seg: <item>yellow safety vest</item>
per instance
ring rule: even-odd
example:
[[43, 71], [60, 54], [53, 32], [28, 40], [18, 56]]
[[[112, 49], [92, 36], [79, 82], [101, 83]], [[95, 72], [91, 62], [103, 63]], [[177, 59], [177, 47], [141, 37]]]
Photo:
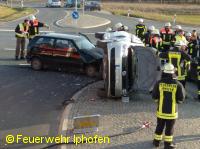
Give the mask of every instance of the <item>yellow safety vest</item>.
[[[174, 67], [177, 67], [178, 71], [178, 77], [177, 75], [178, 78], [176, 79], [181, 80], [185, 80], [185, 76], [187, 75], [183, 74], [182, 74], [181, 70], [182, 72], [180, 64], [181, 62], [181, 53], [179, 52], [169, 52], [168, 55], [169, 59], [169, 63], [170, 63], [176, 66]], [[177, 60], [177, 64], [176, 65], [172, 63], [172, 59], [176, 59]]]
[[[16, 37], [21, 37], [24, 38], [22, 37], [26, 38], [28, 36], [26, 34], [16, 33]], [[19, 25], [20, 31], [25, 31], [25, 27], [24, 27], [23, 23], [20, 23]]]

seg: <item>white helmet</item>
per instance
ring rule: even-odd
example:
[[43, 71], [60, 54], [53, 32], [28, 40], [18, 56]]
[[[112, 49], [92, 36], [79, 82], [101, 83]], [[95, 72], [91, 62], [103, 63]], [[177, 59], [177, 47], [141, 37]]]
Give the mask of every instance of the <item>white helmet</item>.
[[151, 25], [153, 26], [149, 26], [148, 29], [150, 31], [151, 31], [155, 30], [155, 26]]
[[156, 35], [160, 35], [160, 33], [158, 29], [154, 29], [152, 32], [152, 34]]
[[106, 32], [111, 32], [112, 30], [112, 28], [108, 27], [106, 30]]
[[124, 31], [128, 31], [129, 30], [128, 26], [124, 26]]
[[35, 20], [37, 18], [33, 15], [30, 15], [29, 18], [31, 20]]
[[115, 24], [115, 29], [117, 30], [123, 26], [123, 24], [119, 22], [120, 23]]
[[174, 74], [175, 70], [174, 65], [170, 63], [166, 63], [164, 66], [164, 71], [162, 72], [170, 74]]
[[186, 35], [186, 37], [191, 37], [193, 35], [189, 32], [187, 32]]
[[167, 27], [171, 27], [171, 23], [169, 22], [167, 22], [167, 24], [166, 22], [164, 26]]
[[175, 28], [177, 30], [182, 30], [182, 29], [181, 25], [176, 25]]
[[144, 21], [141, 17], [139, 20], [138, 18], [138, 23], [143, 23]]

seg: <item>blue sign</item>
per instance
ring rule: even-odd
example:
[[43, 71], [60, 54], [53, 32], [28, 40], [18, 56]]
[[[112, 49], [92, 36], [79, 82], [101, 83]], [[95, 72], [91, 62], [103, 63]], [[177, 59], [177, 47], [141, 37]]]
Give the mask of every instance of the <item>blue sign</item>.
[[79, 14], [78, 11], [73, 11], [72, 14], [72, 18], [74, 19], [78, 19], [79, 18]]

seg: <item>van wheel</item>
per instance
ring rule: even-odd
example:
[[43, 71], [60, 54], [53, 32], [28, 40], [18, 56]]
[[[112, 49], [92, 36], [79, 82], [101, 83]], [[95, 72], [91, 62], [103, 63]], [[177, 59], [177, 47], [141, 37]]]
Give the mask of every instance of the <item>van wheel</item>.
[[87, 75], [87, 76], [91, 77], [95, 77], [97, 73], [96, 68], [94, 65], [88, 65], [87, 67], [86, 65], [85, 71]]
[[42, 69], [42, 61], [38, 58], [33, 58], [31, 61], [31, 67], [32, 69], [37, 71]]

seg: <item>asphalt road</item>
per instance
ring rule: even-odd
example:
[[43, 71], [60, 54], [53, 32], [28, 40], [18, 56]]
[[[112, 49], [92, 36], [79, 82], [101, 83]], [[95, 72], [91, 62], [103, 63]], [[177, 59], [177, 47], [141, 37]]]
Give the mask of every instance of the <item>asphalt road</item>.
[[[0, 96], [0, 139], [3, 139], [8, 134], [15, 134], [19, 133], [32, 136], [54, 136], [58, 133], [59, 122], [63, 109], [62, 102], [69, 99], [75, 92], [87, 84], [94, 81], [94, 79], [74, 73], [70, 73], [54, 71], [42, 71], [38, 72], [31, 70], [29, 66], [20, 65], [25, 63], [25, 61], [15, 61], [14, 59], [15, 39], [13, 30], [21, 20], [6, 23], [0, 24]], [[36, 15], [40, 21], [44, 22], [50, 25], [52, 31], [64, 33], [75, 32], [87, 33], [90, 39], [95, 42], [94, 35], [92, 33], [99, 31], [103, 31], [110, 25], [91, 29], [84, 29], [62, 28], [54, 25], [56, 21], [63, 18], [66, 13], [66, 8], [44, 8], [42, 4], [29, 4], [27, 5], [37, 8], [40, 12]], [[88, 14], [104, 17], [109, 19], [113, 22], [110, 26], [118, 22], [121, 22], [128, 26], [133, 33], [133, 29], [136, 23], [136, 19], [111, 15], [102, 13], [93, 12]], [[24, 148], [28, 147], [39, 148], [42, 146], [32, 145], [7, 145], [1, 141], [0, 148]], [[146, 20], [145, 22], [149, 25], [154, 25], [159, 28], [164, 24], [161, 22], [150, 21]], [[191, 30], [194, 28], [183, 26], [186, 28]], [[196, 87], [192, 86], [191, 91]], [[43, 31], [47, 31], [46, 29], [42, 29]]]

